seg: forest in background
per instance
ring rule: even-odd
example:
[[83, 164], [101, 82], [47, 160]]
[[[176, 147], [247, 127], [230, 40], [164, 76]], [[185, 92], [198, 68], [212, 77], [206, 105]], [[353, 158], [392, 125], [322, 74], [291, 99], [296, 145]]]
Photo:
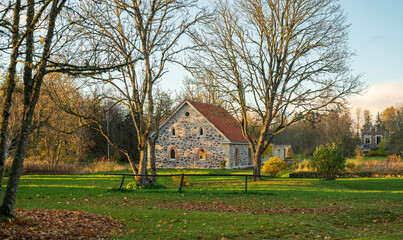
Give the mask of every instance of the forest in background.
[[[84, 91], [78, 87], [67, 76], [60, 74], [54, 74], [47, 77], [44, 84], [44, 90], [38, 102], [34, 117], [27, 154], [27, 160], [31, 163], [47, 163], [52, 169], [63, 163], [84, 163], [88, 165], [96, 161], [128, 162], [125, 155], [108, 143], [106, 139], [99, 131], [100, 126], [112, 141], [130, 150], [130, 154], [138, 161], [139, 155], [136, 139], [129, 113], [117, 105], [113, 105], [106, 100], [102, 101], [88, 89]], [[391, 154], [402, 154], [403, 148], [402, 134], [403, 124], [403, 106], [392, 106], [387, 108], [381, 113], [377, 113], [376, 118], [372, 119], [373, 114], [367, 110], [358, 109], [354, 115], [347, 109], [335, 110], [331, 111], [326, 115], [312, 114], [304, 120], [292, 125], [274, 137], [273, 144], [289, 144], [295, 154], [312, 155], [317, 146], [331, 142], [336, 144], [345, 157], [355, 156], [360, 145], [359, 129], [368, 125], [381, 125], [389, 132], [381, 145], [382, 151], [386, 151]], [[217, 95], [189, 90], [189, 84], [185, 81], [183, 89], [172, 98], [172, 94], [162, 93], [160, 97], [164, 105], [164, 115], [168, 114], [183, 98], [220, 105]], [[22, 87], [18, 84], [14, 96], [8, 133], [7, 156], [12, 156], [18, 138], [22, 108]], [[74, 106], [89, 115], [98, 122], [99, 126], [67, 112], [66, 106], [62, 104], [64, 99], [71, 99], [74, 98]], [[252, 130], [259, 130], [259, 123], [255, 122]], [[4, 95], [2, 90], [0, 94], [2, 100]]]

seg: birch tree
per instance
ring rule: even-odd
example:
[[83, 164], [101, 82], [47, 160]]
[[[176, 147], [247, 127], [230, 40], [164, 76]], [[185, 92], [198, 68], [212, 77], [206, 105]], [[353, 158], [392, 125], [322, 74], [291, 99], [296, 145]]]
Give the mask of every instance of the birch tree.
[[[261, 158], [263, 151], [267, 148], [274, 136], [312, 112], [324, 112], [327, 105], [342, 105], [346, 96], [358, 92], [360, 87], [359, 76], [353, 76], [350, 71], [350, 59], [353, 54], [349, 49], [347, 44], [348, 28], [346, 17], [337, 0], [237, 0], [230, 2], [218, 0], [215, 4], [215, 20], [205, 22], [198, 33], [193, 36], [194, 40], [200, 47], [193, 57], [192, 66], [188, 69], [199, 78], [206, 72], [215, 78], [221, 89], [229, 98], [233, 111], [237, 114], [242, 132], [248, 142], [253, 154], [255, 176], [260, 175]], [[248, 112], [257, 116], [262, 126], [257, 135], [248, 131], [249, 125]]]

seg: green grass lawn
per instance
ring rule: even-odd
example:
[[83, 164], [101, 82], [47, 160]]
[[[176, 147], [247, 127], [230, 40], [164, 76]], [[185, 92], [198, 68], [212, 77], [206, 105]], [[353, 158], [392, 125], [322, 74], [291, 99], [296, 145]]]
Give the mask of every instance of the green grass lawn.
[[[403, 179], [394, 178], [384, 179], [369, 178], [349, 179], [338, 179], [334, 181], [320, 181], [316, 179], [304, 179], [270, 178], [260, 182], [248, 182], [248, 193], [244, 194], [244, 177], [191, 177], [192, 186], [184, 188], [182, 193], [178, 193], [178, 189], [171, 178], [162, 178], [158, 180], [166, 189], [135, 190], [128, 192], [110, 192], [111, 187], [119, 186], [121, 177], [99, 174], [54, 176], [48, 175], [27, 175], [22, 177], [19, 190], [17, 208], [36, 208], [82, 210], [118, 219], [125, 223], [124, 232], [116, 239], [276, 239], [403, 239]], [[251, 170], [191, 170], [196, 173], [251, 173]], [[176, 173], [178, 170], [160, 170], [159, 173]], [[125, 185], [131, 180], [127, 179]]]

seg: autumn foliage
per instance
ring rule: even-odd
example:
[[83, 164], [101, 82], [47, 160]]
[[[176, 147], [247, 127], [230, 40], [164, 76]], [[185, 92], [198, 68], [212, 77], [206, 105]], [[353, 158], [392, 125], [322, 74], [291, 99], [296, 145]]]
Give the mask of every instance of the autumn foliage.
[[279, 176], [278, 175], [278, 174], [288, 169], [288, 166], [284, 161], [277, 157], [272, 157], [268, 160], [270, 161], [265, 162], [264, 166], [262, 168], [262, 172], [263, 174], [267, 174], [273, 177]]

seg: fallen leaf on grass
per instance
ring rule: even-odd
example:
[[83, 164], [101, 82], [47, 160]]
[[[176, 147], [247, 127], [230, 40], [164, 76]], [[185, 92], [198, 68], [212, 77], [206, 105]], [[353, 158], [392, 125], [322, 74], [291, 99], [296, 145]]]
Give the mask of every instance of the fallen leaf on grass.
[[19, 209], [15, 211], [16, 216], [18, 216], [10, 221], [5, 221], [1, 222], [2, 228], [0, 228], [0, 239], [94, 239], [107, 238], [120, 231], [122, 227], [121, 223], [115, 220], [102, 216], [81, 211], [60, 210], [54, 209], [50, 210], [36, 209]]

